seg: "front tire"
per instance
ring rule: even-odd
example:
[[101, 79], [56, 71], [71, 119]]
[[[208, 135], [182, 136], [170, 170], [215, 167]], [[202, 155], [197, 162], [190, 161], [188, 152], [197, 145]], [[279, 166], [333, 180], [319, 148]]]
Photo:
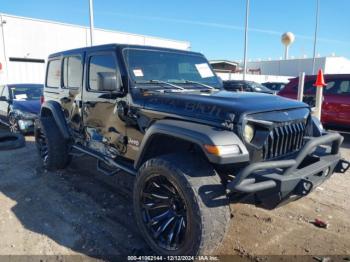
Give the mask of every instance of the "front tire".
[[17, 119], [12, 115], [11, 114], [8, 116], [9, 122], [9, 126], [10, 132], [17, 134], [20, 133], [20, 129], [19, 128]]
[[37, 148], [44, 167], [45, 169], [50, 170], [55, 170], [64, 169], [68, 165], [70, 161], [69, 148], [68, 143], [64, 139], [59, 130], [53, 118], [49, 117], [41, 117], [40, 121], [36, 121], [34, 135]]
[[[198, 158], [185, 157], [176, 155], [168, 155], [163, 157], [152, 159], [145, 162], [139, 170], [135, 183], [133, 196], [136, 221], [144, 238], [151, 248], [159, 255], [185, 255], [212, 254], [223, 239], [229, 223], [230, 215], [225, 191], [216, 172], [205, 160]], [[213, 200], [213, 193], [218, 198]]]

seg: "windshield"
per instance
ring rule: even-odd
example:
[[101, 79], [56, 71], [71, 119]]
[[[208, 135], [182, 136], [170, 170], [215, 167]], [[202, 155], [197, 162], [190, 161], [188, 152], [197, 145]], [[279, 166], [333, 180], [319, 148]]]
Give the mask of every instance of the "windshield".
[[156, 80], [171, 83], [181, 84], [185, 88], [188, 86], [194, 86], [203, 88], [201, 84], [210, 86], [216, 88], [221, 88], [221, 83], [210, 67], [207, 61], [203, 56], [190, 53], [186, 54], [178, 52], [152, 50], [130, 49], [124, 49], [124, 55], [131, 78], [137, 83], [145, 83]]
[[12, 98], [15, 100], [39, 100], [42, 95], [43, 91], [43, 86], [41, 85], [20, 85], [18, 86], [10, 86], [10, 89], [12, 94]]
[[270, 89], [266, 87], [261, 84], [253, 82], [252, 81], [250, 85], [255, 91], [262, 92], [271, 92], [271, 90]]

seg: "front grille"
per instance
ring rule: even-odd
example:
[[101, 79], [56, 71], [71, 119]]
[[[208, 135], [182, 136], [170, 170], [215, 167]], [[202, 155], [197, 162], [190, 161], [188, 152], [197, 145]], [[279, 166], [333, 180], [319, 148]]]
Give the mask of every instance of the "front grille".
[[292, 153], [300, 149], [303, 145], [303, 138], [305, 134], [305, 124], [306, 123], [302, 122], [292, 123], [285, 123], [284, 125], [275, 127], [271, 130], [267, 139], [266, 140], [262, 149], [262, 155], [264, 160], [272, 159], [281, 157]]

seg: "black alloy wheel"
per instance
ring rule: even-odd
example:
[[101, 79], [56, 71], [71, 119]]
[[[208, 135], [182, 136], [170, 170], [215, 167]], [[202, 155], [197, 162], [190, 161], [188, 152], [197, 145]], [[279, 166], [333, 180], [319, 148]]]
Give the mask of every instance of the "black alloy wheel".
[[43, 160], [44, 165], [44, 167], [46, 163], [48, 158], [48, 148], [47, 139], [42, 129], [41, 128], [37, 128], [35, 131], [35, 137], [37, 148], [38, 149], [40, 158]]
[[139, 169], [135, 181], [133, 193], [135, 219], [143, 238], [157, 255], [183, 255], [212, 254], [220, 244], [228, 227], [230, 216], [225, 193], [225, 189], [213, 167], [203, 158], [189, 154], [168, 154], [145, 161]]
[[10, 115], [9, 118], [9, 128], [12, 133], [18, 133], [20, 132], [17, 120], [13, 115]]
[[164, 176], [158, 174], [154, 174], [147, 180], [141, 194], [142, 209], [143, 221], [149, 233], [157, 244], [160, 247], [167, 250], [175, 250], [180, 249], [186, 236], [187, 222], [187, 212], [184, 198], [174, 184], [173, 184]]

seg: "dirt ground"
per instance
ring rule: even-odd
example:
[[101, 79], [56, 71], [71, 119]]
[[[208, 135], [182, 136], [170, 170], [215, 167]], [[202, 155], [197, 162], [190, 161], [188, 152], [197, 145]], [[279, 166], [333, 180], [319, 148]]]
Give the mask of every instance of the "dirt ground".
[[[129, 175], [123, 174], [112, 177], [102, 175], [95, 171], [95, 160], [89, 157], [75, 158], [67, 170], [60, 172], [46, 172], [41, 168], [32, 137], [27, 137], [26, 147], [20, 149], [0, 152], [0, 255], [81, 255], [86, 258], [91, 257], [103, 257], [107, 255], [136, 255], [152, 253], [139, 234], [133, 218], [131, 192], [133, 180]], [[344, 255], [350, 257], [350, 172], [346, 174], [338, 174], [324, 184], [305, 198], [271, 211], [266, 210], [247, 204], [232, 204], [231, 208], [233, 216], [228, 233], [222, 245], [217, 251], [218, 255], [236, 254], [251, 257], [270, 255]], [[350, 133], [344, 133], [345, 139], [342, 149], [343, 156], [350, 160]], [[308, 222], [317, 218], [329, 222], [329, 227], [325, 229], [318, 228]]]

